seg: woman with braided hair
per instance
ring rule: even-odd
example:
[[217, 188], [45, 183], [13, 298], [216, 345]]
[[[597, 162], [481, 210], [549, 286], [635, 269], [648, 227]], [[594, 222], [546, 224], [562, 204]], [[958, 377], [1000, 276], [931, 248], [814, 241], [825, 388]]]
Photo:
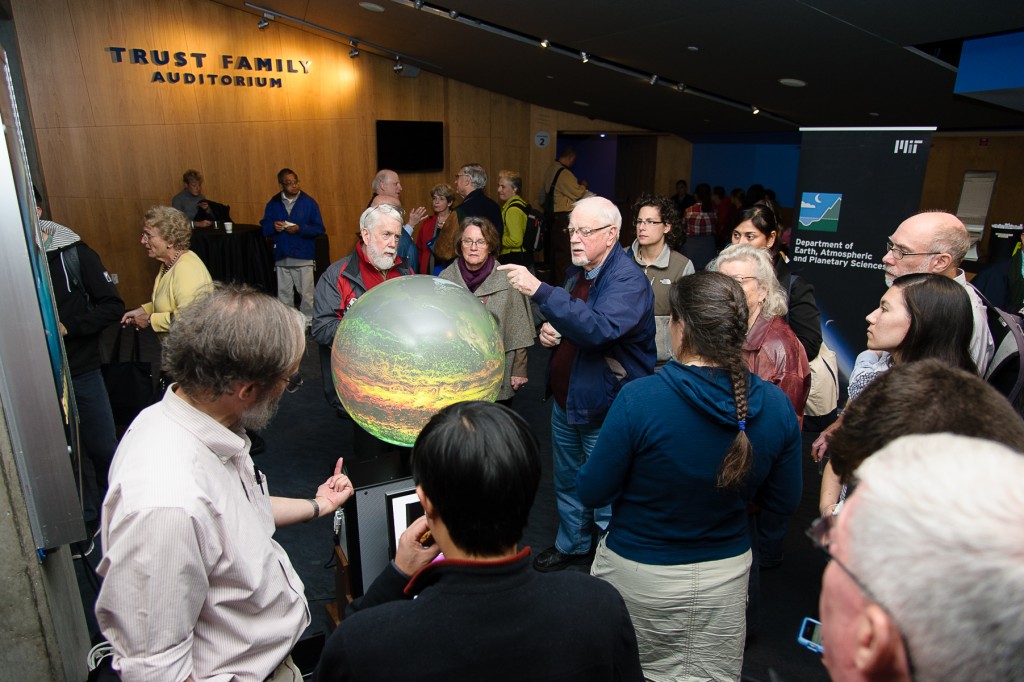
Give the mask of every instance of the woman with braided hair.
[[584, 504], [595, 508], [611, 503], [613, 510], [608, 531], [597, 548], [591, 574], [615, 584], [625, 601], [636, 631], [645, 678], [652, 680], [739, 680], [745, 635], [745, 609], [751, 557], [747, 510], [750, 502], [780, 514], [792, 514], [801, 495], [801, 441], [796, 415], [782, 390], [749, 373], [742, 355], [748, 316], [745, 293], [736, 280], [717, 272], [701, 272], [677, 280], [671, 291], [670, 331], [674, 358], [658, 373], [626, 384], [615, 400], [603, 424], [596, 447], [580, 471], [576, 487]]

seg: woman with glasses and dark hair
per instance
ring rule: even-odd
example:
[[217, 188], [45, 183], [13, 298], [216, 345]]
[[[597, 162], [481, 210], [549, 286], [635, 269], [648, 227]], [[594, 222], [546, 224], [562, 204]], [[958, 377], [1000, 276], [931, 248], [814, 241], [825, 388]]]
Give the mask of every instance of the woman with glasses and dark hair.
[[657, 367], [661, 366], [673, 356], [668, 330], [670, 310], [669, 296], [672, 286], [678, 278], [695, 273], [693, 262], [677, 250], [686, 239], [686, 234], [674, 201], [668, 198], [651, 194], [642, 194], [634, 205], [635, 223], [637, 236], [631, 247], [631, 253], [635, 261], [644, 271], [654, 291], [654, 312], [656, 325]]
[[822, 342], [822, 336], [819, 311], [815, 299], [813, 286], [804, 278], [792, 274], [785, 257], [779, 250], [781, 232], [775, 212], [768, 206], [761, 204], [745, 209], [739, 216], [739, 224], [732, 230], [732, 245], [742, 244], [768, 250], [773, 260], [775, 274], [786, 296], [787, 310], [786, 321], [804, 348], [808, 361], [814, 360], [818, 355]]
[[783, 391], [750, 373], [742, 357], [747, 333], [746, 294], [738, 282], [720, 273], [702, 272], [677, 280], [672, 289], [670, 331], [675, 358], [658, 373], [627, 383], [617, 396], [603, 424], [596, 446], [576, 479], [580, 498], [589, 508], [612, 504], [611, 524], [598, 547], [591, 573], [614, 584], [623, 596], [636, 630], [645, 677], [652, 680], [702, 679], [739, 680], [742, 663], [748, 576], [752, 562], [747, 510], [751, 501], [779, 514], [790, 515], [799, 503], [801, 492], [801, 444], [799, 424]]
[[479, 217], [467, 217], [462, 222], [461, 233], [456, 241], [457, 258], [439, 274], [440, 278], [454, 282], [466, 288], [478, 298], [497, 321], [502, 335], [506, 356], [505, 371], [497, 401], [508, 404], [517, 392], [528, 382], [527, 361], [527, 349], [533, 345], [535, 336], [531, 309], [526, 297], [513, 288], [506, 276], [495, 268], [498, 263], [495, 257], [502, 245], [496, 229], [488, 219]]

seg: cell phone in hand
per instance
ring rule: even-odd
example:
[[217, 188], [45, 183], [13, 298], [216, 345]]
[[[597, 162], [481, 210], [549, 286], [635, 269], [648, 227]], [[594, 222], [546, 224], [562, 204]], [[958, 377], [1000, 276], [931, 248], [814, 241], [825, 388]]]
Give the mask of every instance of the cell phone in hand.
[[824, 651], [822, 643], [821, 621], [808, 617], [804, 617], [797, 638], [798, 643], [808, 649], [820, 655]]

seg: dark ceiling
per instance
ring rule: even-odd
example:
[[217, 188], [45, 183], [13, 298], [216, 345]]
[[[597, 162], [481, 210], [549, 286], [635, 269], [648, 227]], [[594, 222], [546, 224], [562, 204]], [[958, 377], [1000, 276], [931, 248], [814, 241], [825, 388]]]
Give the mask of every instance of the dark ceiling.
[[[929, 55], [958, 57], [958, 44], [964, 39], [1024, 29], [1024, 2], [1013, 0], [586, 0], [440, 0], [416, 9], [412, 0], [372, 0], [383, 12], [368, 11], [354, 0], [217, 0], [254, 14], [254, 28], [262, 7], [280, 14], [276, 21], [348, 44], [345, 38], [291, 22], [286, 15], [387, 49], [360, 48], [392, 58], [401, 52], [404, 63], [535, 104], [596, 118], [690, 137], [713, 134], [786, 132], [801, 126], [937, 126], [940, 130], [1023, 129], [1024, 114], [953, 94], [957, 69]], [[467, 25], [475, 21], [511, 31], [518, 39]], [[783, 77], [806, 81], [806, 87], [792, 88], [778, 83]], [[580, 51], [593, 55], [590, 63], [581, 63]], [[545, 50], [536, 42], [545, 37], [553, 45]], [[760, 115], [751, 115], [752, 104], [762, 109]], [[680, 93], [679, 82], [691, 90]]]

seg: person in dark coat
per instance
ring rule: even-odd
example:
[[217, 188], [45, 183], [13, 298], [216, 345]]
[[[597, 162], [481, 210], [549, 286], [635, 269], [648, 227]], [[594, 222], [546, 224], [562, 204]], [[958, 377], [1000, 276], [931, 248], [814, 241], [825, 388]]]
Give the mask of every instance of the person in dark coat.
[[527, 423], [513, 411], [499, 404], [479, 401], [453, 404], [433, 417], [417, 439], [412, 457], [413, 477], [425, 515], [414, 521], [400, 537], [395, 559], [348, 610], [348, 615], [326, 644], [314, 679], [322, 682], [393, 680], [444, 681], [453, 680], [594, 682], [643, 679], [634, 630], [622, 598], [612, 585], [576, 571], [543, 574], [531, 568], [530, 548], [517, 548], [542, 474], [537, 443]]

